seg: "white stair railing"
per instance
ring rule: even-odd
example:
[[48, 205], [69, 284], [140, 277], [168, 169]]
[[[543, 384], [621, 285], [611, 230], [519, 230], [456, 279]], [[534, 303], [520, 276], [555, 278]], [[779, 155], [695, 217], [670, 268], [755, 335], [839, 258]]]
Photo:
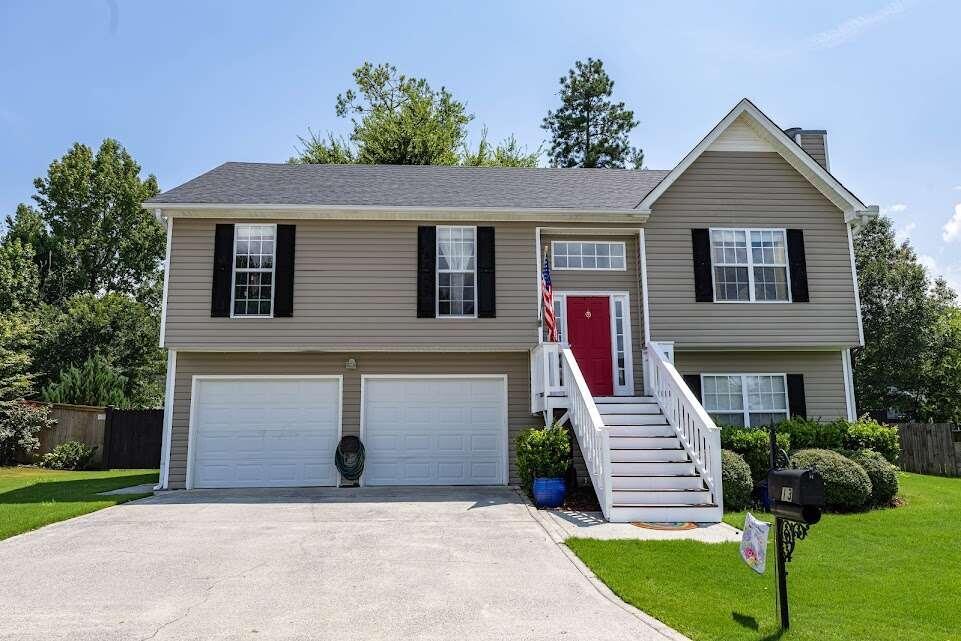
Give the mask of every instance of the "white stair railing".
[[611, 476], [611, 465], [609, 435], [585, 380], [570, 348], [562, 348], [560, 352], [564, 385], [568, 399], [568, 409], [569, 419], [580, 446], [586, 467], [589, 473], [604, 516], [609, 519], [613, 502]]
[[561, 382], [560, 355], [562, 347], [560, 343], [545, 342], [537, 345], [531, 350], [531, 413], [541, 413], [550, 409], [550, 398], [562, 398], [567, 394]]
[[720, 430], [691, 391], [668, 357], [658, 345], [649, 343], [645, 350], [646, 373], [650, 388], [668, 422], [675, 430], [681, 442], [712, 495], [714, 503], [723, 511], [723, 502], [721, 468], [721, 449]]

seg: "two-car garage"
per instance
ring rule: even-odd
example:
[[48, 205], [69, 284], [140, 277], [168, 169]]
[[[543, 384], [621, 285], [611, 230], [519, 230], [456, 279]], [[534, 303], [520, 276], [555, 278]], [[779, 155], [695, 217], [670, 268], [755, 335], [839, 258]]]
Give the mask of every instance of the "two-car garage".
[[[336, 485], [338, 477], [334, 464], [334, 450], [342, 433], [359, 433], [368, 451], [363, 485], [490, 485], [507, 483], [507, 380], [503, 375], [450, 375], [444, 376], [362, 375], [359, 394], [345, 394], [343, 376], [297, 376], [194, 376], [192, 384], [186, 487], [207, 488], [325, 486]], [[360, 417], [354, 426], [344, 423], [344, 415]], [[342, 406], [353, 397], [360, 408]]]

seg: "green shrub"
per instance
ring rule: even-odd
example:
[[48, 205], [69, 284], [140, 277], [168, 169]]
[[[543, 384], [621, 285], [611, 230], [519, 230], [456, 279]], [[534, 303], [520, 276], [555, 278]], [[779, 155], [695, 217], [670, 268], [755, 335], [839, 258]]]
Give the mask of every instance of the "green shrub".
[[45, 468], [61, 470], [86, 470], [97, 448], [88, 446], [78, 441], [67, 441], [54, 447], [52, 451], [44, 455], [39, 464]]
[[49, 407], [18, 401], [5, 401], [0, 404], [0, 465], [11, 465], [17, 462], [18, 453], [30, 456], [39, 448], [40, 443], [38, 435], [42, 430], [51, 428], [57, 422], [51, 418]]
[[749, 505], [753, 488], [753, 482], [750, 468], [742, 456], [729, 450], [722, 450], [721, 457], [724, 508], [728, 510], [742, 510]]
[[879, 453], [869, 449], [865, 449], [852, 453], [850, 458], [864, 469], [871, 481], [872, 487], [871, 501], [873, 505], [880, 506], [890, 505], [897, 494], [899, 489], [899, 485], [896, 467], [889, 462]]
[[69, 404], [101, 406], [111, 405], [122, 408], [131, 406], [124, 392], [128, 379], [116, 371], [104, 357], [95, 356], [86, 360], [80, 368], [70, 367], [62, 371], [58, 381], [44, 388], [40, 394], [46, 402]]
[[870, 449], [882, 455], [888, 462], [896, 465], [901, 451], [898, 432], [896, 427], [883, 425], [866, 416], [864, 416], [850, 426], [845, 439], [844, 448], [853, 451], [865, 449]]
[[571, 458], [571, 447], [567, 429], [558, 424], [548, 427], [530, 428], [522, 432], [515, 440], [518, 471], [525, 489], [530, 492], [534, 477], [561, 478], [565, 477]]
[[[742, 456], [749, 466], [754, 484], [760, 483], [767, 475], [770, 465], [770, 448], [769, 431], [759, 428], [725, 427], [721, 429], [721, 440], [722, 448], [736, 453]], [[786, 451], [790, 450], [790, 437], [786, 434], [777, 434], [778, 446]]]
[[791, 462], [794, 467], [805, 469], [814, 469], [820, 473], [823, 478], [825, 487], [825, 501], [827, 509], [835, 511], [852, 511], [861, 510], [869, 504], [872, 493], [872, 484], [867, 472], [859, 465], [850, 459], [836, 452], [822, 449], [809, 449], [796, 452], [793, 456]]
[[809, 449], [824, 449], [839, 451], [845, 447], [845, 439], [851, 424], [842, 418], [831, 422], [825, 422], [799, 417], [793, 417], [778, 424], [776, 429], [780, 433], [789, 434], [791, 446], [796, 450]]

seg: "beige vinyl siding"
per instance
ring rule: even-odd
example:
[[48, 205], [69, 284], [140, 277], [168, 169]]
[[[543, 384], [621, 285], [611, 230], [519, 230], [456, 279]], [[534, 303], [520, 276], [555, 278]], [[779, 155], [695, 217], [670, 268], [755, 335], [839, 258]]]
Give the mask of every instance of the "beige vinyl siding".
[[560, 240], [573, 241], [612, 241], [625, 243], [626, 270], [577, 270], [553, 269], [551, 275], [554, 292], [601, 291], [629, 292], [630, 300], [633, 372], [635, 392], [640, 393], [643, 389], [643, 303], [639, 270], [638, 234], [622, 236], [602, 235], [560, 235], [542, 234], [542, 243], [550, 248], [552, 241]]
[[488, 351], [529, 349], [537, 340], [537, 286], [534, 225], [529, 223], [500, 223], [496, 225], [496, 319], [417, 319], [416, 311], [417, 222], [368, 221], [296, 221], [296, 242], [294, 311], [293, 318], [210, 318], [210, 312], [215, 225], [217, 220], [174, 219], [166, 326], [166, 346], [178, 349], [241, 349], [342, 350], [475, 349]]
[[[676, 342], [677, 349], [749, 347], [798, 347], [855, 346], [859, 341], [854, 289], [846, 229], [841, 212], [776, 153], [736, 152], [704, 152], [655, 204], [649, 222], [645, 226], [652, 339]], [[691, 229], [712, 227], [766, 227], [802, 229], [804, 233], [810, 303], [695, 303]]]
[[823, 134], [801, 134], [799, 144], [809, 155], [823, 167], [827, 168], [827, 162], [825, 138]]
[[675, 366], [681, 374], [718, 374], [741, 373], [766, 374], [770, 373], [801, 374], [804, 378], [806, 409], [809, 418], [833, 419], [847, 417], [841, 351], [782, 351], [684, 352], [679, 350], [675, 355]]
[[[186, 480], [188, 430], [192, 376], [197, 375], [288, 375], [296, 374], [343, 375], [343, 434], [359, 435], [361, 376], [365, 374], [506, 374], [508, 382], [509, 467], [510, 483], [518, 482], [514, 451], [514, 438], [523, 428], [544, 422], [530, 414], [530, 389], [529, 356], [527, 352], [501, 353], [456, 353], [452, 354], [422, 353], [218, 353], [178, 352], [175, 382], [170, 461], [170, 483], [172, 488], [183, 488]], [[357, 358], [357, 369], [349, 370], [344, 367], [350, 357]]]

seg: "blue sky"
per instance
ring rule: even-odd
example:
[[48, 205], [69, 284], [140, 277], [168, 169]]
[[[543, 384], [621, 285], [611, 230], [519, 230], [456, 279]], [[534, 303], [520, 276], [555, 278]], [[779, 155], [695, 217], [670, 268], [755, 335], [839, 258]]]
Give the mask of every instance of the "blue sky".
[[332, 108], [336, 94], [350, 86], [350, 72], [364, 60], [392, 62], [404, 72], [450, 88], [474, 113], [473, 136], [486, 124], [495, 140], [513, 133], [532, 149], [542, 143], [541, 117], [556, 104], [557, 79], [580, 57], [601, 57], [616, 82], [616, 95], [634, 109], [641, 124], [632, 135], [651, 168], [671, 168], [742, 96], [750, 97], [780, 125], [828, 129], [832, 171], [866, 202], [879, 204], [932, 268], [961, 289], [961, 52], [958, 42], [961, 3], [927, 0], [784, 3], [516, 2], [166, 2], [4, 0], [0, 5], [0, 189], [0, 214], [10, 213], [33, 193], [31, 181], [76, 140], [95, 146], [105, 137], [115, 137], [168, 189], [226, 160], [283, 161], [291, 155], [299, 133], [347, 130]]

